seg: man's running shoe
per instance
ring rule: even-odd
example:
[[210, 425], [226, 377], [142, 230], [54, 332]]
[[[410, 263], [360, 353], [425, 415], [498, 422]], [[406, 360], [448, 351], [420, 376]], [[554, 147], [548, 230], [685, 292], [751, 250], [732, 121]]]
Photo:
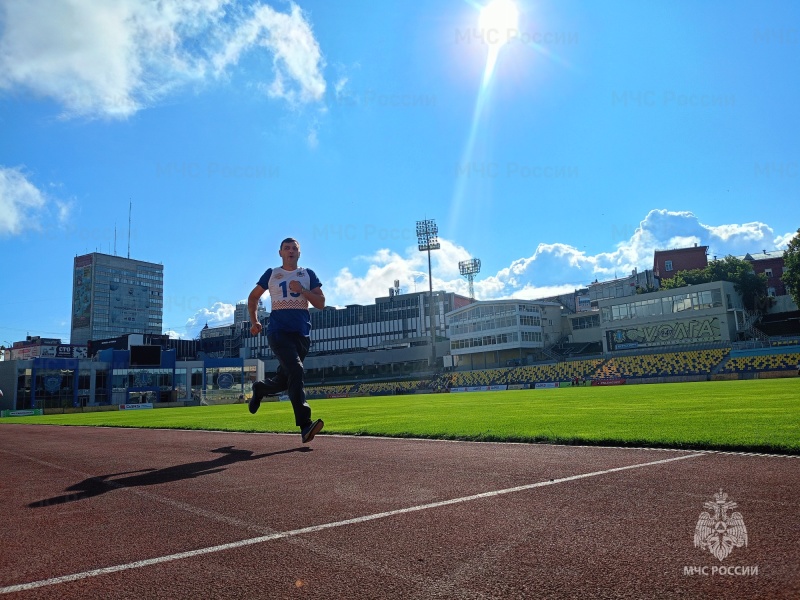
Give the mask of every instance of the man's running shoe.
[[317, 433], [323, 429], [324, 423], [321, 419], [318, 419], [309, 424], [301, 430], [302, 443], [310, 443]]
[[253, 394], [248, 403], [249, 412], [254, 415], [259, 409], [262, 399], [267, 396], [267, 385], [263, 382], [257, 381], [252, 385]]

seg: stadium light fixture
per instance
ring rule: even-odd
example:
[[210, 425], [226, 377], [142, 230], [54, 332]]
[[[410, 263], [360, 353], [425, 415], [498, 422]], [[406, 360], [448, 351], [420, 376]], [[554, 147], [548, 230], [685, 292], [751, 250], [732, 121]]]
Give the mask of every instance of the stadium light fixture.
[[474, 300], [474, 287], [473, 283], [474, 279], [474, 275], [480, 272], [481, 264], [480, 259], [473, 258], [468, 260], [459, 262], [459, 266], [460, 274], [467, 277], [469, 286], [469, 295], [472, 300]]
[[431, 351], [430, 366], [435, 367], [436, 361], [435, 338], [434, 305], [433, 300], [432, 279], [431, 258], [430, 254], [431, 250], [436, 250], [440, 249], [440, 244], [438, 240], [438, 228], [433, 218], [416, 222], [416, 231], [418, 239], [418, 248], [420, 252], [427, 251], [428, 257], [429, 291], [430, 330], [431, 332]]

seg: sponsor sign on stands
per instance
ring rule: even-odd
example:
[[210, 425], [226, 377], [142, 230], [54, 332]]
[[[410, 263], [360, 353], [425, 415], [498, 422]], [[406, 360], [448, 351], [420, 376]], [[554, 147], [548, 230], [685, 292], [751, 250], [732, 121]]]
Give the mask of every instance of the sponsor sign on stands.
[[536, 383], [534, 389], [551, 389], [559, 387], [559, 383], [557, 382], [542, 382], [540, 383]]
[[509, 390], [513, 390], [530, 389], [530, 384], [525, 383], [527, 384], [511, 384], [507, 385], [507, 389]]
[[29, 409], [27, 410], [4, 410], [0, 411], [0, 417], [6, 417], [29, 416], [43, 416], [43, 409]]
[[614, 378], [612, 379], [608, 379], [592, 380], [590, 385], [597, 386], [623, 385], [627, 381], [623, 378]]
[[149, 409], [153, 409], [154, 407], [153, 403], [138, 403], [136, 404], [123, 404], [119, 405], [119, 410], [134, 410]]

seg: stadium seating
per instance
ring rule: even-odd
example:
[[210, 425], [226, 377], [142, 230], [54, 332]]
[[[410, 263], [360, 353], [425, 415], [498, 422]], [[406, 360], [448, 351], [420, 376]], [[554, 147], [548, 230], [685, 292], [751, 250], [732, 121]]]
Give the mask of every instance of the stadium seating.
[[329, 396], [344, 395], [350, 393], [353, 387], [351, 384], [343, 384], [339, 385], [328, 385], [306, 386], [306, 391], [308, 395]]
[[502, 383], [512, 384], [525, 383], [544, 383], [566, 381], [570, 381], [576, 378], [590, 378], [603, 360], [597, 358], [549, 364], [522, 366], [508, 370]]
[[373, 394], [398, 393], [410, 393], [422, 388], [427, 387], [428, 381], [424, 380], [414, 380], [416, 381], [382, 382], [371, 382], [361, 383], [354, 386], [353, 392], [358, 393]]
[[728, 374], [770, 371], [795, 370], [800, 362], [800, 352], [746, 356], [729, 357], [730, 348], [714, 348], [712, 349], [666, 352], [629, 356], [616, 356], [608, 359], [594, 358], [545, 364], [441, 373], [431, 380], [370, 382], [342, 385], [311, 386], [307, 388], [309, 394], [331, 396], [360, 393], [367, 394], [412, 393], [419, 389], [446, 390], [455, 387], [473, 387], [495, 385], [530, 384], [572, 381], [577, 378], [582, 380], [623, 378], [627, 379], [708, 375], [713, 373]]
[[672, 352], [615, 357], [610, 359], [595, 373], [594, 377], [598, 379], [611, 378], [637, 378], [700, 375], [710, 374], [727, 356], [729, 349], [718, 349]]
[[795, 370], [800, 362], [800, 353], [795, 352], [793, 353], [773, 354], [750, 356], [741, 356], [731, 357], [720, 372], [725, 373], [760, 372], [769, 371]]

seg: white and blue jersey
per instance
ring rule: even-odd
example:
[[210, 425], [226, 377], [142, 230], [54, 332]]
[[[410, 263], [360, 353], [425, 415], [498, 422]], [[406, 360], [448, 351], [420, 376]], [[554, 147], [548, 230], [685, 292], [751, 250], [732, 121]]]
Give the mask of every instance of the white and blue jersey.
[[305, 336], [310, 336], [311, 323], [308, 300], [301, 294], [292, 292], [289, 287], [289, 283], [294, 280], [300, 282], [304, 289], [312, 290], [322, 285], [313, 271], [299, 266], [294, 271], [288, 271], [280, 267], [268, 269], [258, 281], [258, 285], [269, 291], [271, 302], [271, 311], [267, 328], [267, 334], [279, 331], [295, 332]]

